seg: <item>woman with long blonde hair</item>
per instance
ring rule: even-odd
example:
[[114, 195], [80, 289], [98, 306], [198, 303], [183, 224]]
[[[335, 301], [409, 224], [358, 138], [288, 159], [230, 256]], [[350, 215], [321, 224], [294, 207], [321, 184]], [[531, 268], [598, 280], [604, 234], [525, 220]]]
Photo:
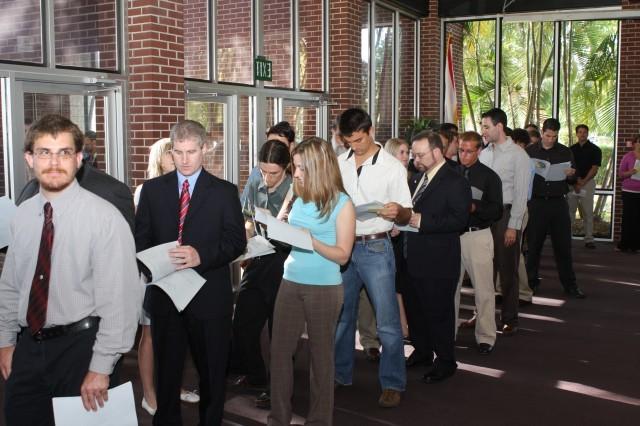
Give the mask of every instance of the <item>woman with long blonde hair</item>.
[[271, 410], [268, 425], [289, 425], [291, 421], [291, 399], [293, 392], [293, 358], [299, 337], [306, 327], [310, 349], [310, 368], [311, 398], [306, 423], [318, 425], [331, 425], [333, 418], [334, 354], [335, 332], [343, 300], [342, 278], [339, 267], [349, 261], [355, 237], [355, 209], [344, 188], [336, 156], [330, 144], [319, 138], [313, 137], [302, 142], [293, 150], [294, 178], [294, 191], [297, 197], [288, 216], [289, 224], [308, 230], [311, 235], [313, 251], [293, 247], [285, 263], [283, 277], [275, 305], [273, 334], [271, 348]]

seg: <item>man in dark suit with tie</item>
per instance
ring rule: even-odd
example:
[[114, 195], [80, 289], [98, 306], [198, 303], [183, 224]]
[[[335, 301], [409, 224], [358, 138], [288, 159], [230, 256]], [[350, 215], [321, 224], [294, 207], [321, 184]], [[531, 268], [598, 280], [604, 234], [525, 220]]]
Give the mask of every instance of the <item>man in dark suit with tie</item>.
[[407, 232], [407, 261], [409, 280], [416, 291], [421, 308], [421, 315], [424, 322], [424, 350], [435, 353], [436, 358], [431, 369], [422, 377], [424, 383], [435, 383], [444, 380], [454, 374], [457, 367], [454, 351], [455, 317], [454, 306], [454, 297], [460, 269], [460, 234], [468, 223], [471, 200], [471, 192], [469, 184], [458, 172], [446, 164], [442, 142], [439, 135], [425, 130], [414, 136], [412, 146], [416, 167], [423, 172], [413, 196], [413, 212], [409, 223], [411, 227], [417, 228], [418, 232]]
[[180, 388], [187, 341], [200, 377], [200, 425], [218, 425], [222, 422], [224, 403], [225, 375], [231, 334], [232, 292], [229, 264], [244, 251], [246, 240], [243, 217], [235, 186], [210, 174], [201, 167], [206, 149], [206, 130], [198, 122], [187, 120], [173, 126], [170, 136], [176, 171], [145, 182], [141, 194], [137, 212], [135, 238], [138, 251], [161, 244], [177, 240], [179, 245], [168, 252], [177, 270], [192, 268], [207, 281], [182, 313], [178, 312], [171, 300], [162, 290], [154, 286], [148, 288], [144, 306], [150, 316], [155, 365], [158, 409], [153, 420], [154, 425], [181, 425], [180, 400]]

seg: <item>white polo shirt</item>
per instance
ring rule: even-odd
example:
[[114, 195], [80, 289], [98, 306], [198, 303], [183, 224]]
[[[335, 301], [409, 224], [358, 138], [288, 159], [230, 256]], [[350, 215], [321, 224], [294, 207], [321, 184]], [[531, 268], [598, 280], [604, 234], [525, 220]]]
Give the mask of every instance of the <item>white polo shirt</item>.
[[[355, 206], [377, 201], [382, 203], [395, 202], [406, 208], [412, 208], [412, 202], [407, 180], [407, 171], [399, 160], [384, 150], [380, 144], [375, 142], [380, 148], [378, 152], [366, 160], [362, 165], [359, 174], [355, 164], [355, 156], [351, 149], [339, 156], [338, 160], [344, 186]], [[356, 235], [367, 235], [390, 231], [394, 223], [380, 217], [376, 217], [364, 221], [356, 220]]]

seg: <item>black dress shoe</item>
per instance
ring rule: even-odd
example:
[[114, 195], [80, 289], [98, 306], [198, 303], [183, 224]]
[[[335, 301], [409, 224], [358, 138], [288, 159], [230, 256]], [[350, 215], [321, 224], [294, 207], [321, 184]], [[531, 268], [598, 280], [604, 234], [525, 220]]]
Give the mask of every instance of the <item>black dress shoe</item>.
[[431, 371], [423, 375], [421, 381], [426, 384], [432, 384], [441, 382], [451, 377], [455, 373], [455, 369], [442, 369], [436, 368]]
[[499, 294], [497, 295], [495, 295], [495, 304], [497, 305], [502, 304], [503, 298], [503, 296]]
[[433, 361], [431, 357], [415, 349], [410, 356], [406, 360], [406, 366], [408, 368], [423, 364], [427, 366], [432, 365]]
[[478, 352], [482, 355], [489, 355], [493, 350], [493, 346], [487, 343], [481, 343], [477, 345]]
[[584, 299], [586, 296], [584, 292], [579, 288], [576, 286], [565, 290], [565, 294], [572, 298], [579, 299]]
[[365, 350], [365, 352], [366, 360], [370, 362], [378, 362], [380, 359], [380, 352], [378, 348], [369, 348]]
[[255, 406], [258, 408], [268, 410], [271, 408], [271, 404], [270, 393], [266, 392], [264, 392], [258, 396], [255, 401]]
[[585, 248], [591, 249], [595, 249], [596, 247], [595, 243], [591, 242], [587, 242], [586, 244], [585, 242]]
[[517, 333], [518, 329], [518, 327], [517, 326], [513, 326], [508, 324], [504, 324], [502, 328], [502, 335], [506, 337], [508, 336], [512, 336]]

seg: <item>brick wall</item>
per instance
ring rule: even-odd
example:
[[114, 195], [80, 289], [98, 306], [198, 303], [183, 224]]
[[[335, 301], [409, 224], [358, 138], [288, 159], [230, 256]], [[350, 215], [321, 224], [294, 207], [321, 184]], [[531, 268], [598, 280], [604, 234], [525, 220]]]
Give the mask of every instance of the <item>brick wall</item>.
[[401, 15], [400, 20], [400, 44], [399, 48], [400, 58], [399, 83], [399, 103], [398, 108], [400, 137], [404, 137], [404, 130], [408, 124], [414, 117], [415, 96], [414, 91], [414, 85], [416, 77], [415, 68], [416, 61], [415, 52], [416, 26], [414, 20]]
[[[619, 73], [620, 79], [619, 83], [618, 136], [616, 151], [617, 160], [615, 173], [617, 174], [617, 168], [623, 156], [632, 149], [625, 145], [634, 136], [640, 132], [640, 93], [640, 36], [640, 20], [626, 20], [621, 22], [620, 33], [620, 68]], [[621, 179], [618, 178], [616, 186], [616, 195], [614, 208], [616, 213], [613, 227], [615, 241], [619, 240], [621, 224], [622, 208]], [[622, 0], [623, 9], [640, 9], [640, 4], [626, 0]]]
[[293, 88], [292, 67], [292, 51], [291, 38], [292, 34], [291, 9], [291, 0], [264, 0], [263, 7], [263, 21], [264, 29], [263, 33], [264, 45], [264, 54], [268, 59], [272, 61], [272, 73], [273, 79], [271, 82], [265, 81], [265, 87], [274, 87]]
[[12, 2], [11, 6], [3, 8], [2, 13], [4, 20], [8, 25], [4, 26], [0, 31], [0, 59], [14, 61], [40, 63], [42, 62], [42, 53], [40, 9], [40, 0], [22, 0]]
[[437, 1], [431, 1], [429, 7], [429, 16], [420, 20], [420, 82], [419, 86], [420, 94], [419, 116], [424, 117], [439, 119], [441, 99], [440, 98], [440, 80], [442, 72], [442, 67], [440, 63], [441, 38], [440, 35], [440, 20], [438, 17]]
[[298, 47], [300, 58], [299, 72], [300, 78], [300, 88], [304, 90], [311, 90], [320, 91], [323, 89], [322, 74], [322, 67], [323, 29], [322, 25], [323, 9], [323, 3], [318, 0], [299, 0], [298, 19], [299, 38], [298, 43]]
[[209, 0], [184, 0], [183, 12], [184, 14], [184, 49], [185, 77], [205, 80], [209, 79], [209, 68], [208, 64], [209, 60], [208, 50], [209, 46], [208, 33], [208, 4]]
[[185, 107], [184, 94], [184, 51], [183, 28], [183, 0], [129, 0], [128, 21], [129, 43], [128, 49], [129, 59], [129, 141], [130, 167], [133, 187], [143, 182], [147, 165], [149, 146], [162, 137], [168, 137], [171, 126], [184, 118]]
[[218, 81], [253, 84], [252, 29], [251, 8], [252, 0], [216, 0], [216, 19], [217, 77]]

